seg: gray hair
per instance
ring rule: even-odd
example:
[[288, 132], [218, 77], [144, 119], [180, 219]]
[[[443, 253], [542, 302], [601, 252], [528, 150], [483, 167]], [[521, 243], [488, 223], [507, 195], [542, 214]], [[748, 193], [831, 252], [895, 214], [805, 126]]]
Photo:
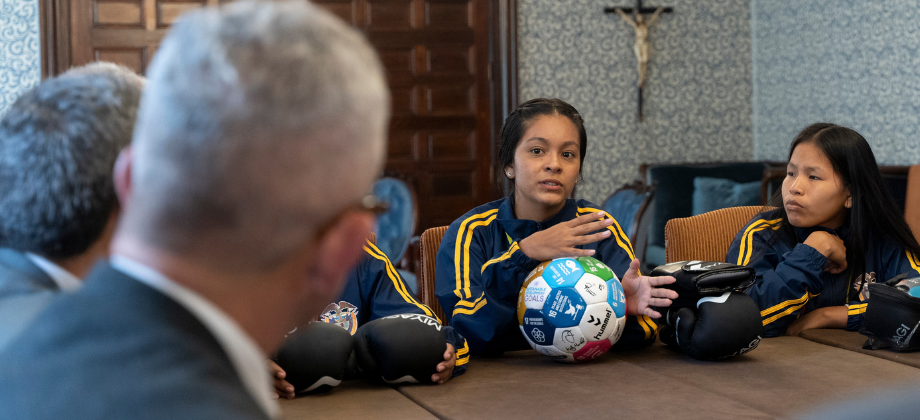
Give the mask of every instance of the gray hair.
[[328, 12], [304, 1], [282, 2], [243, 2], [193, 11], [181, 17], [166, 36], [150, 66], [148, 83], [136, 126], [132, 199], [121, 230], [155, 248], [196, 258], [215, 267], [231, 270], [268, 268], [290, 254], [338, 212], [368, 193], [373, 179], [382, 166], [389, 109], [389, 97], [381, 64], [369, 44], [359, 33]]
[[19, 97], [0, 119], [0, 234], [0, 246], [31, 252], [50, 258], [69, 258], [83, 253], [98, 240], [118, 205], [112, 177], [114, 163], [121, 150], [130, 143], [144, 79], [127, 69], [109, 64], [94, 64], [81, 69], [76, 69], [42, 83]]

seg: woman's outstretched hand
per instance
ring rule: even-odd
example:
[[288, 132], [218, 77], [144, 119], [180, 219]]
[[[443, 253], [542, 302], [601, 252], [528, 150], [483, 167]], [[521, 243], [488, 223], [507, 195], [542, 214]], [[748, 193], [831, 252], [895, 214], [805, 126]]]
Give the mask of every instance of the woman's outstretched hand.
[[[611, 230], [605, 229], [613, 224], [613, 219], [605, 217], [604, 211], [581, 216], [566, 222], [562, 222], [552, 227], [532, 234], [519, 242], [520, 249], [527, 256], [538, 261], [547, 261], [556, 258], [591, 256], [595, 255], [595, 250], [577, 248], [577, 246], [584, 245], [600, 241], [607, 238], [611, 235]], [[594, 233], [600, 230], [604, 231]]]
[[645, 315], [655, 319], [662, 315], [650, 307], [666, 307], [671, 305], [671, 299], [675, 299], [679, 296], [676, 291], [656, 287], [672, 283], [677, 280], [670, 276], [652, 277], [639, 275], [639, 268], [640, 264], [638, 259], [633, 259], [627, 271], [622, 277], [621, 281], [626, 299], [628, 315]]

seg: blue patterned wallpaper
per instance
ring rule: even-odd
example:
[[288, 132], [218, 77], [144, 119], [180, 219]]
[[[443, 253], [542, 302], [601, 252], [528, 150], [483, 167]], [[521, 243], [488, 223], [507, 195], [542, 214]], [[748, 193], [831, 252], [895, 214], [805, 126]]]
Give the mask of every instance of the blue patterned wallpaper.
[[833, 122], [851, 127], [867, 137], [880, 164], [907, 165], [920, 163], [920, 9], [920, 0], [820, 0], [798, 1], [776, 0], [752, 0], [752, 28], [754, 157], [758, 159], [784, 160], [792, 139], [804, 126], [817, 121]]
[[599, 203], [618, 187], [637, 177], [639, 163], [648, 163], [752, 160], [750, 9], [748, 0], [646, 0], [646, 7], [673, 6], [676, 12], [663, 15], [649, 33], [652, 50], [645, 96], [645, 122], [636, 122], [636, 59], [633, 51], [634, 31], [616, 15], [605, 15], [603, 8], [613, 6], [633, 6], [633, 0], [518, 0], [519, 85], [521, 101], [541, 96], [561, 98], [573, 104], [585, 118], [590, 143], [584, 169], [585, 182], [577, 187], [579, 196]]
[[16, 99], [21, 92], [39, 83], [40, 79], [40, 58], [39, 19], [38, 2], [33, 0], [0, 0], [0, 115]]

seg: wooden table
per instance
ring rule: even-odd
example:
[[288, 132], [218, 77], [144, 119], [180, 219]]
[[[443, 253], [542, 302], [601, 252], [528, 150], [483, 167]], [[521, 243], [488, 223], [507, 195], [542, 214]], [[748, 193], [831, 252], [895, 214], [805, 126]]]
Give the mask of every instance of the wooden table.
[[[531, 351], [510, 352], [501, 358], [474, 358], [466, 374], [441, 386], [405, 385], [395, 389], [356, 381], [347, 383], [324, 396], [309, 396], [283, 402], [282, 407], [287, 419], [327, 417], [354, 418], [446, 418], [467, 419], [605, 418], [758, 419], [794, 416], [827, 404], [854, 398], [869, 392], [920, 381], [920, 369], [893, 361], [797, 337], [780, 337], [765, 340], [750, 354], [720, 362], [701, 362], [657, 344], [648, 348], [608, 354], [591, 363], [572, 365], [556, 363]], [[856, 372], [873, 372], [867, 376]]]

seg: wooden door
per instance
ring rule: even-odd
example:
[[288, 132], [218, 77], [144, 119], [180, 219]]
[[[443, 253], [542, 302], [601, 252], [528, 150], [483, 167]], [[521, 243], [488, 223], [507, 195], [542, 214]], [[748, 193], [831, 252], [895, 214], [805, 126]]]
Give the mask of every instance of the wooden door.
[[[392, 94], [393, 118], [391, 124], [386, 171], [398, 174], [412, 183], [419, 201], [419, 232], [430, 227], [448, 224], [468, 210], [495, 198], [490, 170], [496, 134], [505, 115], [516, 104], [515, 49], [514, 22], [517, 4], [512, 0], [319, 0], [318, 2], [363, 32], [378, 52], [385, 67]], [[99, 60], [116, 62], [143, 73], [167, 29], [179, 14], [192, 8], [218, 4], [220, 0], [42, 0], [44, 74], [56, 74], [68, 68]]]

